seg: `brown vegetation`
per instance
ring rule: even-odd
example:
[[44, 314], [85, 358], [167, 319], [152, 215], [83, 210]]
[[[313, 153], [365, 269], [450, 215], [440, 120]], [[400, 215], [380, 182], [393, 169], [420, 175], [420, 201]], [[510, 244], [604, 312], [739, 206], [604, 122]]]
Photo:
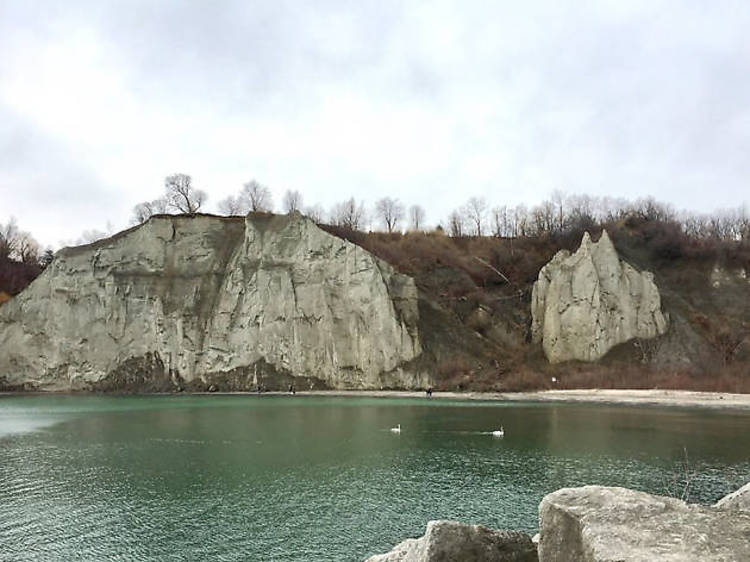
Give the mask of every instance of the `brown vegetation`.
[[42, 265], [37, 262], [22, 262], [9, 259], [0, 259], [0, 304], [8, 300], [9, 296], [14, 296], [20, 292], [37, 277], [42, 270]]
[[[395, 233], [372, 232], [367, 234], [341, 227], [323, 226], [330, 232], [358, 244], [414, 278], [423, 296], [447, 309], [468, 329], [482, 337], [495, 351], [494, 359], [478, 363], [460, 352], [436, 363], [435, 370], [439, 390], [517, 391], [558, 388], [663, 388], [728, 392], [750, 392], [750, 285], [744, 277], [750, 274], [750, 232], [738, 218], [734, 228], [709, 228], [712, 222], [705, 217], [702, 231], [677, 218], [667, 209], [649, 199], [598, 220], [581, 214], [556, 222], [553, 214], [538, 220], [535, 227], [526, 226], [523, 236], [447, 236], [443, 231]], [[529, 306], [531, 289], [541, 267], [560, 249], [576, 250], [585, 228], [596, 238], [605, 227], [623, 258], [639, 268], [653, 271], [662, 294], [665, 310], [673, 317], [673, 331], [689, 330], [698, 348], [688, 364], [679, 367], [679, 352], [658, 340], [635, 342], [627, 349], [611, 353], [621, 359], [607, 359], [595, 364], [549, 365], [529, 342]], [[718, 288], [711, 279], [715, 270], [729, 272]]]

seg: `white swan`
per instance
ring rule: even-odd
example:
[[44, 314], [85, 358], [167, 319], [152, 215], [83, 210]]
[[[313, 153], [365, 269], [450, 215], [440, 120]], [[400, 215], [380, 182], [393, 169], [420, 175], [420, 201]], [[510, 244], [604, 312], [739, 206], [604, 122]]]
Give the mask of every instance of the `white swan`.
[[496, 437], [500, 437], [504, 436], [504, 430], [502, 425], [501, 428], [498, 430], [494, 430], [492, 433], [492, 435]]
[[400, 422], [396, 427], [392, 427], [390, 430], [391, 432], [400, 434], [401, 430], [401, 427]]

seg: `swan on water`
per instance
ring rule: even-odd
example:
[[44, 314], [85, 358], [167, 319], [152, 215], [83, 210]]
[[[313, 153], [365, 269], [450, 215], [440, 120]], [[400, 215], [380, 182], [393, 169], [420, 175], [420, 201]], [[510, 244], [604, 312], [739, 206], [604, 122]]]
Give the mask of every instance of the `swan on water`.
[[401, 427], [400, 422], [396, 427], [392, 427], [390, 430], [391, 432], [396, 433], [400, 433], [401, 431]]
[[501, 428], [498, 430], [494, 430], [492, 433], [493, 436], [500, 437], [504, 436], [504, 430], [502, 425]]

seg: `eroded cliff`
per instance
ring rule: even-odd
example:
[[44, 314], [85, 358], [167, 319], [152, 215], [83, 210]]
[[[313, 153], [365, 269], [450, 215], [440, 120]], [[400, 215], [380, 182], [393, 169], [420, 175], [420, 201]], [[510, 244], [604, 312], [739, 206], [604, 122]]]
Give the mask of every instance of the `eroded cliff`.
[[59, 390], [170, 390], [176, 388], [243, 390], [257, 387], [282, 388], [294, 383], [301, 388], [379, 388], [383, 386], [417, 387], [425, 383], [419, 375], [400, 367], [420, 355], [417, 292], [414, 282], [361, 248], [325, 232], [299, 214], [283, 216], [253, 214], [243, 219], [206, 216], [155, 216], [142, 225], [91, 245], [61, 250], [51, 265], [22, 293], [0, 309], [0, 383], [7, 387]]
[[660, 295], [650, 272], [640, 272], [620, 258], [605, 229], [598, 242], [593, 242], [586, 232], [578, 250], [572, 255], [564, 250], [557, 253], [549, 263], [542, 268], [533, 287], [531, 304], [533, 341], [541, 342], [546, 356], [550, 362], [555, 363], [570, 360], [594, 361], [601, 358], [614, 346], [634, 338], [651, 338], [663, 334], [667, 328], [667, 321], [662, 313]]

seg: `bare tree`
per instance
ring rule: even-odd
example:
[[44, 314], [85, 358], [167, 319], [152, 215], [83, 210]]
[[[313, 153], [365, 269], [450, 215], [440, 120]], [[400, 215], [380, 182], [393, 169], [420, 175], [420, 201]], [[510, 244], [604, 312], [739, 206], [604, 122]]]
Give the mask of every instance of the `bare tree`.
[[451, 212], [448, 218], [449, 232], [450, 237], [462, 237], [464, 233], [465, 218], [460, 208]]
[[300, 192], [296, 190], [286, 190], [283, 200], [283, 208], [286, 213], [289, 213], [301, 211], [303, 203], [303, 198]]
[[750, 214], [748, 211], [747, 206], [743, 203], [738, 212], [738, 218], [739, 224], [738, 224], [740, 236], [741, 240], [748, 240], [750, 237]]
[[41, 249], [37, 241], [27, 232], [21, 232], [19, 235], [16, 250], [17, 258], [24, 263], [38, 263]]
[[423, 207], [417, 204], [410, 206], [409, 213], [410, 229], [416, 231], [420, 230], [424, 227], [424, 223], [426, 215], [425, 211]]
[[246, 215], [250, 209], [249, 202], [244, 198], [240, 196], [234, 196], [230, 195], [218, 203], [218, 208], [220, 213], [227, 216], [235, 216]]
[[273, 204], [272, 195], [270, 189], [266, 186], [253, 179], [244, 184], [240, 197], [245, 199], [249, 206], [249, 210], [253, 212], [271, 212], [273, 209]]
[[141, 224], [148, 220], [152, 216], [158, 214], [162, 214], [167, 212], [167, 199], [162, 197], [154, 200], [140, 203], [134, 206], [133, 211], [133, 215], [131, 219], [131, 224]]
[[674, 220], [676, 213], [672, 205], [656, 201], [653, 197], [649, 197], [636, 200], [632, 207], [634, 208], [634, 213], [641, 218], [647, 220], [665, 222]]
[[522, 204], [518, 204], [513, 210], [512, 237], [526, 236], [528, 229], [528, 210], [526, 206]]
[[555, 216], [555, 209], [553, 205], [550, 201], [545, 200], [532, 209], [530, 218], [532, 222], [532, 226], [534, 230], [534, 234], [539, 235], [552, 232]]
[[512, 236], [510, 225], [511, 221], [509, 215], [508, 207], [504, 205], [500, 207], [496, 207], [492, 209], [492, 219], [493, 235], [497, 237], [505, 237]]
[[82, 245], [89, 244], [108, 237], [109, 236], [106, 232], [95, 229], [88, 229], [83, 231], [80, 237], [76, 240], [75, 245]]
[[554, 209], [554, 229], [561, 234], [565, 228], [565, 214], [564, 209], [567, 197], [564, 192], [558, 189], [552, 191], [550, 198]]
[[486, 199], [483, 197], [471, 197], [463, 209], [463, 215], [474, 225], [474, 234], [477, 236], [482, 236], [482, 229], [486, 217], [488, 206]]
[[347, 227], [353, 230], [360, 230], [364, 224], [366, 219], [366, 215], [363, 202], [357, 203], [353, 197], [335, 205], [331, 211], [331, 220], [334, 225]]
[[30, 233], [19, 230], [15, 217], [11, 217], [9, 221], [4, 224], [0, 224], [0, 261], [11, 260], [17, 260], [26, 263], [36, 263], [39, 259], [40, 246]]
[[324, 222], [325, 216], [325, 212], [323, 208], [319, 203], [315, 205], [306, 207], [304, 210], [304, 214], [316, 223], [320, 223]]
[[133, 207], [131, 221], [132, 224], [141, 224], [148, 220], [153, 214], [150, 209], [149, 202], [142, 202], [137, 204]]
[[75, 242], [76, 245], [80, 245], [89, 244], [102, 239], [110, 237], [114, 232], [113, 224], [108, 220], [106, 224], [105, 230], [91, 229], [85, 230]]
[[725, 209], [717, 210], [710, 214], [696, 214], [684, 212], [679, 215], [680, 226], [685, 234], [691, 238], [736, 241], [747, 240], [750, 228], [750, 220], [744, 205], [737, 209]]
[[181, 213], [192, 214], [197, 212], [207, 199], [207, 195], [204, 191], [194, 188], [191, 176], [186, 174], [178, 173], [165, 177], [166, 200], [168, 206]]
[[750, 223], [745, 205], [737, 209], [722, 209], [714, 211], [710, 221], [710, 228], [712, 236], [719, 239], [735, 241], [740, 241], [747, 238], [748, 230]]
[[627, 213], [626, 210], [629, 204], [624, 198], [620, 198], [605, 196], [597, 200], [595, 215], [599, 221], [615, 222], [625, 217]]
[[707, 228], [708, 224], [707, 217], [704, 215], [695, 214], [684, 212], [680, 218], [682, 228], [686, 235], [692, 238], [706, 238]]
[[403, 206], [399, 200], [388, 197], [385, 197], [375, 202], [375, 211], [381, 221], [389, 233], [395, 230], [399, 221], [403, 219], [404, 214], [404, 210]]
[[9, 221], [5, 224], [0, 224], [0, 260], [7, 260], [11, 258], [15, 252], [17, 247], [19, 234], [20, 234], [15, 217], [11, 217]]

